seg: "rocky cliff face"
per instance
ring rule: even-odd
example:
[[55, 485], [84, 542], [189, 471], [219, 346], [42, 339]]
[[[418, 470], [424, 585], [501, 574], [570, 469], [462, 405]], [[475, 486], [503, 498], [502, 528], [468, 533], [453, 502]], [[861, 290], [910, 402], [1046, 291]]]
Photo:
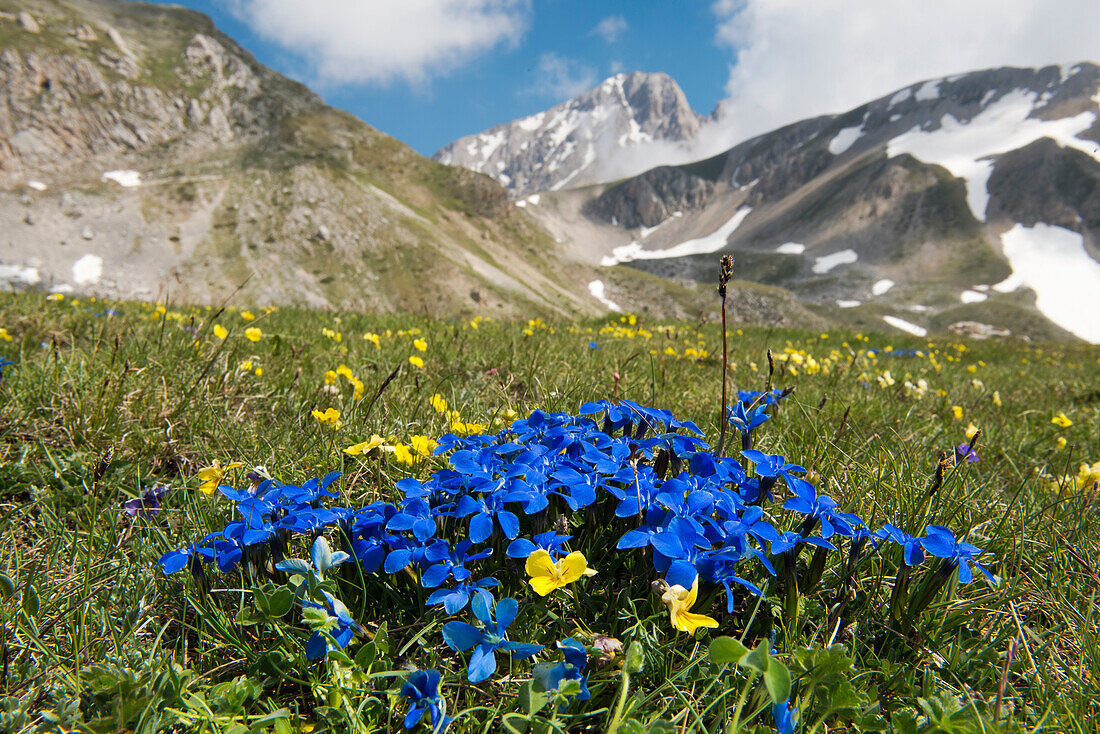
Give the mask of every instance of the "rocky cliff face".
[[549, 110], [460, 139], [437, 152], [432, 158], [449, 165], [460, 166], [492, 176], [517, 197], [541, 191], [580, 186], [640, 172], [649, 166], [635, 164], [633, 170], [617, 168], [617, 164], [638, 148], [656, 142], [677, 143], [689, 140], [695, 136], [703, 119], [692, 110], [679, 86], [667, 74], [634, 72], [612, 76], [597, 87]]

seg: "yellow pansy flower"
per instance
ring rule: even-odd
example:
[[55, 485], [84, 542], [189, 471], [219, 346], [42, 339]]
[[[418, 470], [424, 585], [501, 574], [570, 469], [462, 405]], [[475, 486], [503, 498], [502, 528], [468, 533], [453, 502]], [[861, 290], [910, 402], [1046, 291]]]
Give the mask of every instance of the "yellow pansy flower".
[[376, 449], [388, 449], [393, 450], [386, 443], [382, 437], [377, 434], [373, 434], [368, 440], [348, 447], [342, 451], [350, 455], [359, 455], [368, 453]]
[[565, 586], [577, 580], [581, 577], [594, 575], [596, 570], [588, 568], [585, 556], [579, 551], [571, 552], [564, 558], [554, 562], [546, 549], [538, 549], [528, 556], [525, 566], [526, 573], [531, 577], [529, 583], [540, 596], [545, 596], [554, 590]]
[[1067, 428], [1073, 425], [1073, 421], [1064, 414], [1064, 412], [1060, 412], [1050, 420], [1054, 424], [1062, 428]]
[[261, 339], [262, 335], [262, 331], [257, 327], [249, 327], [244, 332], [245, 336], [248, 340], [253, 342], [257, 342]]
[[965, 432], [966, 439], [971, 439], [979, 430], [977, 426], [972, 422], [970, 422]]
[[223, 467], [218, 459], [215, 459], [211, 465], [200, 470], [195, 475], [201, 482], [199, 489], [203, 492], [208, 495], [214, 492], [221, 483], [224, 476], [229, 470], [244, 466], [243, 462], [233, 462]]
[[698, 592], [698, 576], [696, 576], [689, 591], [678, 585], [673, 585], [662, 595], [662, 599], [669, 611], [671, 623], [676, 630], [692, 633], [699, 627], [716, 628], [718, 624], [717, 620], [705, 615], [690, 613], [690, 609], [697, 600]]

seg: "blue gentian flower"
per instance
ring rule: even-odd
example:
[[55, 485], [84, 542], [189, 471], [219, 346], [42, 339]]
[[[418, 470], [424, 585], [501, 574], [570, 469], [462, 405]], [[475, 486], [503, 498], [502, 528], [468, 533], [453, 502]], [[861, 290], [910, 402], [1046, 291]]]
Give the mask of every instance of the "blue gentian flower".
[[[321, 604], [311, 601], [303, 601], [301, 606], [319, 609], [323, 611], [329, 616], [332, 627], [329, 634], [335, 642], [339, 649], [346, 647], [356, 633], [362, 631], [362, 626], [352, 618], [349, 611], [343, 603], [327, 591], [322, 590], [325, 604]], [[327, 640], [321, 632], [314, 631], [307, 642], [306, 649], [307, 659], [315, 660], [325, 656], [329, 649]]]
[[311, 548], [311, 559], [312, 565], [301, 559], [287, 559], [276, 564], [276, 568], [284, 573], [295, 574], [305, 577], [312, 576], [318, 584], [323, 583], [327, 572], [332, 568], [349, 560], [349, 554], [342, 551], [332, 553], [326, 539], [319, 536], [314, 541]]
[[469, 526], [469, 538], [472, 542], [479, 543], [488, 539], [492, 535], [494, 517], [505, 536], [513, 540], [519, 535], [519, 524], [518, 517], [513, 513], [504, 509], [502, 498], [495, 494], [490, 494], [479, 499], [466, 495], [460, 496], [455, 513], [455, 517], [465, 517], [471, 515]]
[[16, 365], [16, 362], [4, 359], [0, 359], [0, 380], [2, 380], [3, 375], [4, 371], [3, 369], [4, 367]]
[[458, 582], [463, 582], [470, 578], [472, 572], [464, 565], [488, 557], [493, 553], [493, 548], [485, 548], [475, 553], [470, 552], [473, 545], [470, 540], [463, 540], [453, 550], [447, 541], [437, 540], [427, 546], [424, 555], [424, 561], [429, 564], [421, 576], [421, 585], [425, 588], [435, 588], [443, 584], [450, 575]]
[[924, 561], [925, 557], [921, 538], [915, 537], [890, 524], [885, 524], [881, 529], [872, 533], [874, 537], [880, 540], [888, 539], [902, 547], [904, 565], [912, 567], [918, 566]]
[[437, 588], [426, 600], [427, 605], [431, 606], [442, 604], [448, 615], [456, 614], [464, 608], [476, 594], [486, 589], [500, 586], [499, 581], [492, 577], [485, 577], [475, 581], [471, 580], [460, 582], [453, 588]]
[[556, 664], [545, 663], [536, 667], [532, 675], [533, 679], [538, 682], [543, 691], [557, 691], [565, 681], [576, 680], [580, 686], [580, 692], [575, 695], [576, 700], [588, 700], [591, 695], [587, 686], [588, 676], [582, 672], [588, 663], [588, 657], [583, 645], [577, 639], [568, 638], [557, 643], [558, 648], [562, 651], [564, 660]]
[[505, 553], [509, 558], [525, 559], [536, 550], [543, 549], [547, 551], [553, 560], [564, 554], [561, 545], [570, 540], [571, 536], [549, 531], [534, 536], [533, 541], [521, 537], [512, 541], [507, 548]]
[[172, 489], [168, 485], [156, 484], [139, 497], [128, 500], [123, 505], [124, 511], [132, 517], [136, 516], [140, 513], [145, 519], [151, 519], [159, 513], [161, 506], [160, 500]]
[[768, 404], [762, 404], [750, 409], [746, 402], [739, 402], [727, 409], [727, 421], [743, 435], [749, 435], [752, 431], [770, 418], [771, 416], [765, 412]]
[[518, 602], [511, 598], [501, 599], [496, 605], [496, 618], [495, 622], [492, 607], [493, 595], [481, 590], [472, 598], [471, 607], [475, 617], [482, 623], [480, 628], [458, 621], [448, 622], [443, 629], [443, 636], [446, 644], [456, 651], [465, 651], [474, 648], [468, 667], [468, 680], [473, 683], [484, 681], [496, 671], [497, 666], [495, 654], [498, 649], [509, 653], [517, 659], [527, 658], [542, 650], [544, 646], [508, 641], [505, 630], [515, 620], [518, 610]]
[[951, 567], [958, 567], [959, 581], [963, 585], [971, 583], [973, 576], [970, 566], [974, 566], [988, 579], [991, 584], [996, 585], [996, 581], [992, 574], [981, 565], [976, 562], [975, 557], [982, 553], [981, 549], [969, 543], [959, 542], [953, 532], [944, 526], [934, 525], [929, 525], [925, 532], [926, 536], [920, 541], [924, 548], [932, 555], [942, 559]]
[[798, 707], [790, 708], [790, 701], [789, 700], [775, 704], [772, 709], [772, 713], [776, 728], [779, 734], [793, 734], [795, 728], [798, 711]]
[[432, 669], [424, 671], [415, 671], [406, 679], [399, 694], [410, 701], [410, 707], [403, 721], [405, 729], [412, 729], [421, 722], [426, 713], [428, 716], [430, 729], [434, 734], [445, 731], [453, 719], [445, 715], [445, 704], [439, 692], [439, 687], [441, 676], [438, 670]]

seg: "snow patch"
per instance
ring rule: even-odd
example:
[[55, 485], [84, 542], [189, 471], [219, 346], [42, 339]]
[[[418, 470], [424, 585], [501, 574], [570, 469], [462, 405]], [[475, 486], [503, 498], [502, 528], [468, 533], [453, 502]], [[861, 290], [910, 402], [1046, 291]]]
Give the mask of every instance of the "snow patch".
[[135, 187], [141, 185], [141, 176], [138, 171], [128, 170], [116, 170], [108, 171], [102, 174], [101, 180], [106, 181], [113, 181], [124, 187]]
[[829, 143], [828, 148], [829, 152], [834, 155], [839, 155], [847, 151], [863, 134], [863, 121], [860, 125], [841, 129]]
[[527, 201], [532, 205], [538, 205], [540, 201], [540, 194], [535, 193], [527, 197]]
[[987, 300], [988, 295], [974, 290], [964, 290], [960, 295], [960, 299], [962, 303], [978, 303]]
[[515, 124], [522, 130], [529, 132], [536, 130], [541, 126], [545, 116], [545, 112], [540, 112], [536, 114], [520, 120]]
[[100, 280], [102, 273], [103, 260], [99, 257], [91, 254], [86, 254], [76, 261], [72, 267], [72, 271], [73, 281], [78, 285], [94, 284]]
[[889, 279], [882, 279], [872, 285], [871, 292], [873, 296], [879, 296], [886, 293], [895, 286], [895, 282]]
[[1067, 229], [1038, 222], [1033, 228], [1018, 224], [1001, 235], [1003, 251], [1014, 273], [993, 287], [994, 291], [1005, 293], [1026, 285], [1036, 293], [1036, 307], [1052, 322], [1090, 343], [1100, 343], [1100, 309], [1096, 305], [1096, 295], [1100, 290], [1100, 264], [1085, 251], [1082, 235]]
[[519, 200], [515, 202], [515, 206], [519, 208], [526, 208], [527, 204], [527, 200]]
[[895, 122], [899, 120], [903, 117], [901, 114], [895, 113], [890, 116], [889, 121], [891, 123]]
[[40, 192], [44, 191], [48, 188], [45, 183], [36, 180], [32, 180], [26, 182], [27, 187]]
[[938, 88], [943, 80], [928, 81], [921, 85], [916, 91], [914, 97], [917, 102], [935, 100], [940, 97]]
[[847, 309], [848, 308], [854, 308], [860, 306], [861, 302], [857, 300], [837, 300], [836, 303], [838, 307]]
[[898, 329], [919, 337], [923, 337], [927, 335], [926, 329], [917, 325], [894, 316], [887, 315], [882, 317], [886, 323]]
[[907, 152], [925, 163], [940, 165], [966, 181], [968, 203], [975, 217], [984, 222], [989, 198], [987, 183], [994, 166], [993, 157], [1025, 146], [1044, 137], [1049, 137], [1062, 146], [1080, 150], [1100, 162], [1100, 143], [1075, 137], [1096, 123], [1097, 112], [1083, 112], [1071, 117], [1054, 120], [1042, 120], [1028, 117], [1037, 102], [1038, 95], [1027, 90], [1015, 89], [991, 104], [968, 122], [961, 122], [951, 115], [944, 115], [939, 130], [925, 131], [916, 126], [889, 141], [887, 151], [890, 158]]
[[30, 286], [35, 285], [41, 281], [41, 277], [36, 267], [22, 267], [15, 265], [10, 265], [0, 264], [0, 281], [11, 283], [17, 283]]
[[604, 283], [600, 280], [595, 280], [588, 283], [588, 288], [591, 295], [603, 304], [610, 310], [616, 312], [621, 312], [622, 310], [617, 304], [612, 301], [606, 296]]
[[800, 243], [789, 242], [780, 245], [776, 247], [775, 252], [779, 254], [796, 255], [802, 254], [806, 249], [805, 245]]
[[888, 104], [888, 108], [891, 108], [907, 100], [911, 95], [911, 89], [907, 88], [894, 94], [891, 98]]
[[603, 257], [601, 264], [608, 267], [627, 262], [644, 259], [660, 259], [710, 253], [716, 252], [726, 246], [729, 237], [738, 227], [751, 211], [751, 207], [741, 207], [729, 220], [711, 234], [683, 242], [667, 249], [659, 250], [643, 250], [639, 242], [635, 241], [627, 245], [615, 248], [610, 256]]
[[813, 272], [817, 274], [823, 274], [827, 273], [839, 265], [856, 263], [858, 259], [858, 254], [853, 250], [847, 249], [828, 255], [815, 258], [815, 262], [812, 268]]

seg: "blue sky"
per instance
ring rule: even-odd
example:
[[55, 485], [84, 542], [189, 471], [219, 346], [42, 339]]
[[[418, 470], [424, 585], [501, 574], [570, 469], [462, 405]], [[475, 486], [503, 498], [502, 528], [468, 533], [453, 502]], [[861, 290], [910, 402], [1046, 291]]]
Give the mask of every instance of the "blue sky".
[[1029, 66], [1100, 59], [1100, 2], [1093, 0], [796, 0], [201, 0], [175, 0], [211, 16], [217, 25], [265, 64], [312, 87], [329, 102], [428, 155], [456, 138], [551, 107], [618, 71], [665, 71], [678, 82], [695, 110], [706, 115], [722, 103], [721, 140], [731, 143], [801, 118], [845, 110], [917, 81], [982, 68], [1006, 65]]

